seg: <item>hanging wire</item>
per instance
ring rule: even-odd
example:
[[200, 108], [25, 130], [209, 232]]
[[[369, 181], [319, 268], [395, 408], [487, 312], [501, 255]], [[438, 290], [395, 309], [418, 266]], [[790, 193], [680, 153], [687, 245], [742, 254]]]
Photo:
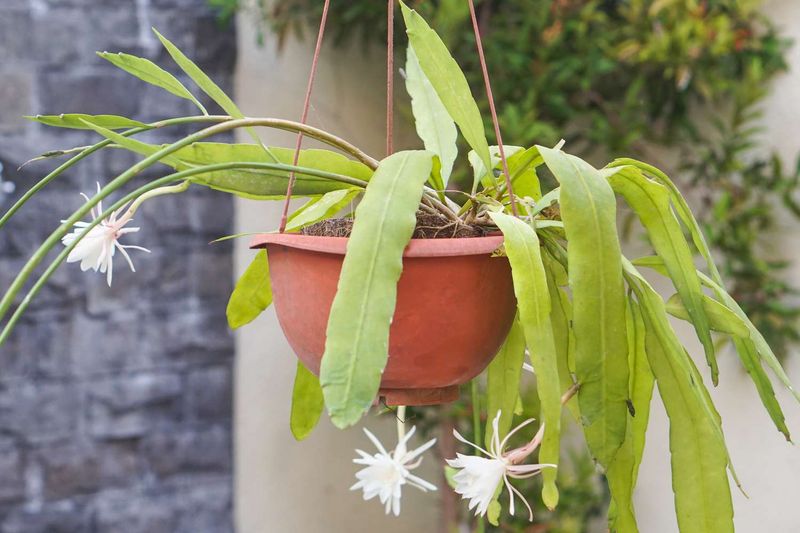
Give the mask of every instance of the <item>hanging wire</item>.
[[[310, 100], [317, 69], [327, 18], [330, 0], [325, 0], [309, 76], [305, 96], [302, 114], [300, 122], [306, 125], [310, 104]], [[295, 171], [292, 171], [289, 177], [279, 229], [279, 233], [284, 233], [287, 223], [289, 206], [296, 177]], [[293, 166], [297, 166], [299, 158], [303, 137], [303, 132], [298, 132], [293, 160]]]
[[387, 11], [387, 74], [386, 119], [386, 155], [390, 156], [393, 152], [394, 112], [393, 114], [394, 102], [393, 100], [394, 92], [394, 9], [395, 0], [388, 0]]
[[468, 0], [471, 18], [484, 81], [497, 143], [510, 202], [513, 215], [518, 216], [516, 200], [513, 190], [509, 171], [497, 115], [487, 67], [477, 18], [473, 0]]

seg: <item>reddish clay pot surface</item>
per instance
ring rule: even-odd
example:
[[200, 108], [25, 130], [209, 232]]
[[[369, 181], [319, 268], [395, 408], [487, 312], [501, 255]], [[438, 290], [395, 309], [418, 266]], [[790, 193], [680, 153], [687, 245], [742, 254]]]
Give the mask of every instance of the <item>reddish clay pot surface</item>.
[[[398, 284], [397, 302], [389, 337], [389, 359], [382, 378], [380, 394], [389, 405], [421, 405], [443, 403], [457, 399], [459, 385], [467, 382], [484, 370], [497, 352], [509, 330], [515, 314], [516, 306], [509, 263], [505, 257], [491, 257], [492, 252], [503, 243], [502, 235], [485, 237], [450, 239], [412, 239], [404, 253], [403, 271]], [[254, 238], [250, 247], [268, 249], [274, 303], [281, 327], [296, 354], [309, 369], [318, 374], [325, 343], [327, 323], [347, 245], [348, 238], [307, 236], [296, 234], [264, 234]]]

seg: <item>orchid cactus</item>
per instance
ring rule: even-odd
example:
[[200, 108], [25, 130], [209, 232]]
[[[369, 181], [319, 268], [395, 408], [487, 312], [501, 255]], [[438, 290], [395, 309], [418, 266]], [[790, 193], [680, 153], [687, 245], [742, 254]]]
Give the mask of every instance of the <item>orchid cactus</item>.
[[[0, 344], [7, 340], [20, 315], [64, 260], [105, 273], [110, 284], [115, 250], [134, 268], [121, 237], [140, 228], [126, 227], [141, 202], [198, 186], [257, 200], [284, 199], [290, 175], [296, 178], [293, 195], [309, 199], [292, 214], [287, 230], [291, 232], [332, 217], [357, 200], [350, 242], [329, 321], [325, 353], [319, 379], [300, 363], [294, 389], [290, 426], [297, 439], [308, 436], [326, 406], [333, 424], [343, 428], [358, 423], [373, 403], [387, 359], [387, 339], [396, 301], [396, 273], [420, 212], [439, 216], [454, 227], [477, 226], [503, 232], [504, 245], [494, 253], [510, 261], [518, 312], [506, 341], [486, 372], [487, 444], [468, 443], [488, 457], [459, 455], [448, 462], [455, 470], [454, 487], [479, 514], [497, 515], [500, 492], [507, 488], [511, 513], [518, 493], [508, 479], [542, 474], [544, 504], [553, 509], [558, 503], [557, 471], [564, 406], [581, 426], [595, 464], [606, 476], [611, 493], [610, 529], [621, 532], [638, 531], [632, 497], [643, 451], [654, 384], [669, 417], [673, 486], [680, 531], [733, 532], [733, 512], [728, 472], [736, 479], [718, 415], [701, 373], [675, 333], [670, 317], [690, 323], [701, 343], [713, 385], [718, 383], [717, 339], [730, 339], [777, 430], [788, 440], [790, 434], [765, 367], [800, 400], [769, 345], [727, 291], [694, 215], [672, 181], [655, 167], [630, 159], [618, 159], [599, 169], [557, 147], [489, 146], [480, 112], [464, 76], [439, 37], [417, 13], [401, 4], [408, 35], [405, 82], [423, 149], [398, 152], [379, 161], [340, 137], [311, 126], [283, 119], [245, 117], [230, 98], [169, 40], [156, 32], [168, 53], [195, 84], [224, 110], [224, 114], [210, 115], [192, 92], [174, 76], [145, 58], [101, 52], [99, 56], [138, 78], [196, 104], [200, 114], [145, 123], [121, 116], [71, 114], [28, 117], [47, 126], [95, 131], [103, 140], [45, 156], [71, 156], [27, 192], [0, 218], [0, 230], [24, 204], [70, 168], [102, 150], [124, 149], [143, 158], [104, 185], [56, 229], [30, 258], [0, 300]], [[397, 446], [391, 452], [368, 432], [379, 453], [359, 452], [357, 482], [366, 500], [377, 495], [387, 512], [399, 513], [403, 484], [429, 491], [436, 487], [411, 473], [433, 440], [410, 452], [411, 434], [401, 431]], [[231, 327], [241, 327], [254, 319], [271, 304], [268, 257], [261, 250], [235, 287], [227, 311]], [[512, 431], [526, 351], [536, 374], [540, 423], [521, 449], [504, 451], [510, 436], [527, 432], [528, 420]], [[632, 208], [652, 244], [653, 255], [629, 259], [623, 255], [616, 221], [618, 197]], [[263, 145], [251, 128], [258, 126], [298, 132], [332, 148], [295, 150]], [[447, 188], [453, 169], [460, 161], [458, 133], [471, 150], [464, 159], [473, 167], [472, 185], [460, 193]], [[200, 129], [165, 146], [140, 141], [141, 132], [195, 124]], [[677, 293], [665, 301], [641, 272], [645, 268], [669, 280]], [[158, 164], [171, 168], [164, 176], [129, 191], [133, 177]], [[253, 136], [253, 144], [210, 142], [209, 137], [242, 128]], [[37, 277], [33, 275], [60, 242], [65, 246]], [[541, 173], [553, 176], [556, 185], [545, 191]], [[369, 302], [371, 313], [355, 312], [363, 302]], [[703, 269], [695, 268], [695, 253], [704, 259]], [[371, 284], [362, 286], [369, 267]], [[112, 195], [120, 197], [104, 209]], [[21, 291], [35, 279], [21, 300]], [[536, 450], [537, 462], [527, 460]]]

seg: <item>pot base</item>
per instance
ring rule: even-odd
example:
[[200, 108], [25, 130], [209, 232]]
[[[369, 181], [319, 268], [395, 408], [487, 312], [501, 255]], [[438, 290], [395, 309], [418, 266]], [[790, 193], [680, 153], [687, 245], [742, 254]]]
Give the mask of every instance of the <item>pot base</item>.
[[448, 387], [423, 389], [392, 389], [380, 388], [378, 400], [389, 406], [407, 405], [412, 406], [434, 405], [453, 402], [459, 398], [459, 385], [453, 385]]

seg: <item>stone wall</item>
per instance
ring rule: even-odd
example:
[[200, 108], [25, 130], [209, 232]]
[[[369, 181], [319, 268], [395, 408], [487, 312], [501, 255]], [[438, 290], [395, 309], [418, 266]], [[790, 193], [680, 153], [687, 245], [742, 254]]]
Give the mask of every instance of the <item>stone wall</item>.
[[[230, 244], [208, 245], [209, 240], [232, 233], [233, 203], [228, 196], [200, 189], [177, 197], [162, 197], [145, 204], [133, 225], [142, 228], [127, 241], [153, 250], [151, 254], [132, 251], [137, 273], [133, 275], [119, 255], [111, 289], [102, 275], [65, 264], [35, 300], [9, 342], [0, 349], [0, 532], [228, 532], [232, 527], [231, 424], [233, 340], [224, 320], [224, 307], [231, 287], [232, 265]], [[151, 25], [160, 29], [229, 91], [237, 52], [232, 29], [220, 29], [202, 0], [1, 0], [0, 5], [0, 161], [4, 168], [0, 190], [0, 212], [4, 212], [15, 198], [54, 166], [40, 162], [16, 171], [24, 161], [44, 151], [96, 142], [93, 134], [42, 127], [21, 118], [23, 114], [72, 112], [122, 114], [146, 120], [193, 113], [191, 104], [138, 81], [95, 56], [95, 50], [122, 51], [151, 58], [174, 72], [174, 65], [148, 30]], [[93, 192], [96, 182], [106, 183], [136, 159], [126, 153], [108, 151], [92, 157], [50, 185], [0, 232], [0, 287], [4, 289], [41, 240], [83, 202], [78, 192]], [[177, 131], [149, 137], [163, 143]], [[160, 174], [152, 171], [139, 182]], [[17, 193], [6, 194], [12, 183]]]

